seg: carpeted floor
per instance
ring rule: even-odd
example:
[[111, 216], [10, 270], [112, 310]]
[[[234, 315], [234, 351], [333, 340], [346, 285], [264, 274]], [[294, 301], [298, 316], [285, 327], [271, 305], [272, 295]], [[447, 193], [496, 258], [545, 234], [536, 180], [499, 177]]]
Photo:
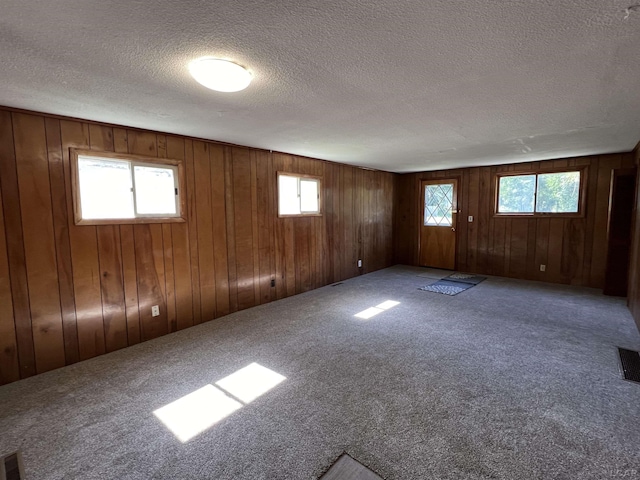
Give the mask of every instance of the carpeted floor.
[[[419, 291], [427, 276], [438, 279], [450, 273], [407, 267], [395, 267], [238, 313], [178, 333], [0, 388], [0, 454], [22, 448], [27, 479], [316, 479], [345, 451], [387, 479], [601, 479], [640, 478], [640, 385], [621, 380], [616, 346], [639, 350], [640, 338], [623, 299], [605, 297], [595, 290], [490, 277], [477, 286], [454, 297]], [[180, 442], [152, 412], [255, 362], [287, 378], [271, 389], [185, 443]], [[353, 315], [389, 300], [401, 302], [366, 320]]]

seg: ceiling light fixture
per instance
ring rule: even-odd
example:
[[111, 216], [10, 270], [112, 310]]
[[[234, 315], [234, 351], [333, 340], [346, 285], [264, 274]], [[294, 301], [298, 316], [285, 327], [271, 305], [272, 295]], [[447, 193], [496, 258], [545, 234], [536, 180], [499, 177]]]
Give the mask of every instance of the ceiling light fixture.
[[221, 92], [235, 92], [240, 91], [248, 87], [252, 79], [252, 74], [245, 68], [231, 61], [210, 57], [203, 57], [192, 61], [189, 65], [189, 70], [191, 74], [197, 82], [210, 89]]

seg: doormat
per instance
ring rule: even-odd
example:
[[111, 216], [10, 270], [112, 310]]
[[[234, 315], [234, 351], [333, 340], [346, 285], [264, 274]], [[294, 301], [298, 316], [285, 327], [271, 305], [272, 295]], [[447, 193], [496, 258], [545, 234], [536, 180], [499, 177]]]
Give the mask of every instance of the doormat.
[[345, 453], [344, 452], [336, 461], [320, 478], [320, 480], [384, 480], [380, 476], [368, 468]]
[[455, 273], [443, 279], [446, 280], [476, 285], [487, 279], [487, 277], [480, 276], [472, 274], [460, 273]]
[[487, 278], [471, 274], [455, 273], [432, 284], [420, 287], [419, 290], [443, 294], [453, 296], [473, 287], [485, 280]]

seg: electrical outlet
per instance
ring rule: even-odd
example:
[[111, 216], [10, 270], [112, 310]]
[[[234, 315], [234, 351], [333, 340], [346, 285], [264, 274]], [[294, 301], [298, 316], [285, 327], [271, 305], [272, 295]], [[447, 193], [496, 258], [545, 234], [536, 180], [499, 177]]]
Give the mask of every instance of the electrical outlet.
[[275, 279], [271, 279], [270, 287], [271, 285], [271, 287], [275, 287], [276, 285], [276, 281]]
[[152, 316], [155, 317], [160, 315], [159, 306], [157, 305], [153, 305], [151, 311], [152, 309]]
[[471, 223], [472, 223], [474, 218], [471, 214], [469, 217], [468, 215], [468, 222]]
[[359, 268], [363, 267], [362, 266], [362, 261], [360, 258], [357, 262], [358, 269]]
[[546, 266], [545, 264], [541, 264], [540, 266], [540, 270], [541, 272], [545, 272], [546, 270]]

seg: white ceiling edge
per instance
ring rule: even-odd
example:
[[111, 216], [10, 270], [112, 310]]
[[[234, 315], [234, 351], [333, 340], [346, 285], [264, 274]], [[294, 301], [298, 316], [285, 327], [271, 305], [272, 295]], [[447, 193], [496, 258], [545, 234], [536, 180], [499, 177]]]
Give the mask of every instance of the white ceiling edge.
[[[413, 172], [516, 163], [629, 151], [640, 141], [640, 12], [627, 12], [628, 0], [580, 0], [527, 2], [520, 0], [417, 1], [367, 0], [357, 2], [329, 0], [320, 4], [221, 1], [206, 5], [192, 0], [155, 2], [152, 15], [146, 2], [123, 4], [114, 0], [39, 2], [35, 0], [5, 0], [0, 18], [0, 105], [87, 120], [269, 150], [393, 172]], [[219, 94], [207, 90], [188, 76], [188, 62], [206, 54], [231, 59], [249, 67], [255, 78], [247, 90], [234, 94]]]

